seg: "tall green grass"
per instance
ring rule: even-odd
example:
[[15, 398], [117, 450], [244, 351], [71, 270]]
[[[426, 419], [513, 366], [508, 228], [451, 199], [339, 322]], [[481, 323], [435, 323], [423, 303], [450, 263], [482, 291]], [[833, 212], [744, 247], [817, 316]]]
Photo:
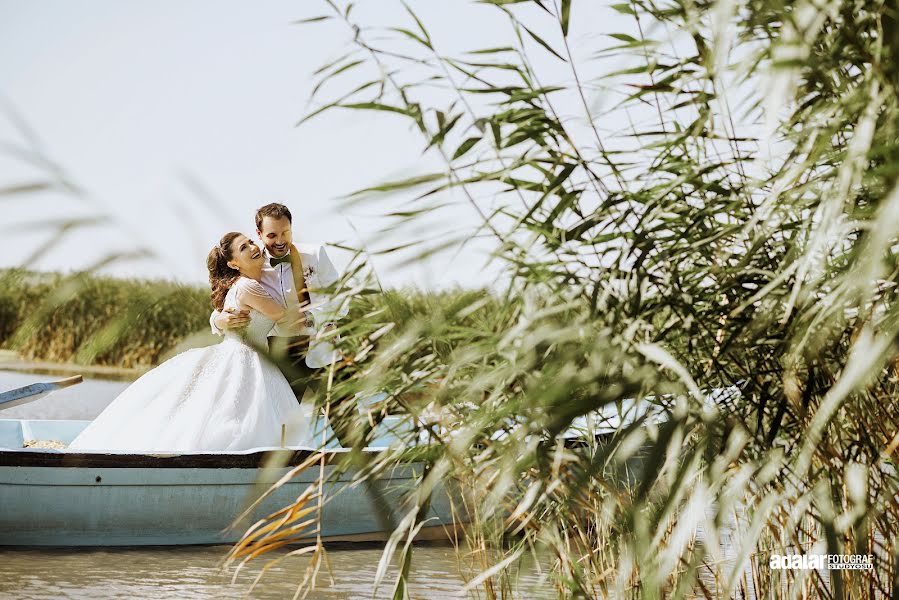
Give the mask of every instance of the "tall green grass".
[[[481, 218], [478, 234], [492, 237], [503, 272], [501, 302], [489, 311], [477, 301], [399, 324], [380, 312], [349, 324], [342, 342], [345, 355], [358, 357], [327, 391], [336, 403], [369, 388], [391, 391], [380, 412], [406, 415], [412, 429], [408, 442], [429, 438], [435, 454], [412, 499], [412, 507], [384, 551], [402, 567], [391, 575], [395, 599], [407, 597], [405, 581], [415, 549], [406, 542], [422, 518], [435, 483], [451, 477], [468, 490], [472, 524], [465, 556], [481, 556], [484, 568], [469, 584], [488, 598], [511, 595], [510, 573], [524, 552], [541, 551], [554, 557], [549, 576], [565, 597], [895, 597], [899, 584], [899, 480], [895, 467], [899, 422], [896, 371], [899, 302], [899, 32], [895, 2], [636, 2], [612, 4], [629, 25], [622, 31], [597, 31], [598, 24], [578, 20], [582, 3], [562, 0], [485, 2], [507, 19], [509, 36], [492, 46], [449, 55], [411, 8], [405, 21], [386, 27], [367, 24], [349, 2], [324, 1], [324, 10], [306, 21], [345, 41], [340, 57], [319, 69], [309, 119], [331, 110], [376, 111], [421, 134], [421, 146], [442, 166], [357, 191], [347, 202], [363, 204], [393, 192], [414, 199], [392, 215], [410, 221], [441, 210], [437, 198], [450, 189]], [[635, 399], [646, 398], [666, 415], [662, 424], [640, 418], [598, 443], [589, 435], [573, 447], [560, 437], [579, 417]], [[816, 573], [771, 570], [768, 557], [795, 552], [874, 555], [873, 571]], [[623, 485], [617, 473], [638, 451], [646, 454], [637, 485]], [[364, 472], [386, 469], [402, 455], [387, 452]], [[726, 401], [706, 398], [710, 388], [740, 390]], [[548, 78], [534, 66], [537, 53], [556, 66]], [[398, 335], [374, 349], [371, 340], [387, 328]], [[381, 569], [375, 583], [387, 585], [388, 571]], [[422, 260], [435, 249], [419, 247]]]
[[209, 293], [201, 287], [158, 281], [127, 280], [86, 274], [64, 275], [52, 273], [37, 273], [20, 270], [4, 270], [0, 275], [0, 347], [17, 351], [24, 359], [134, 368], [153, 366], [187, 336], [207, 329], [210, 310]]
[[[148, 368], [157, 364], [185, 343], [192, 345], [215, 343], [219, 338], [208, 334], [211, 308], [208, 289], [201, 285], [189, 285], [157, 280], [127, 279], [84, 273], [66, 275], [14, 269], [0, 270], [0, 348], [17, 351], [24, 359], [131, 368]], [[486, 292], [457, 290], [434, 292], [406, 289], [366, 294], [357, 298], [351, 305], [350, 321], [360, 320], [365, 315], [380, 314], [392, 322], [405, 323], [457, 306], [470, 304], [475, 299], [490, 299]], [[450, 347], [439, 340], [434, 340], [434, 352], [447, 353]]]

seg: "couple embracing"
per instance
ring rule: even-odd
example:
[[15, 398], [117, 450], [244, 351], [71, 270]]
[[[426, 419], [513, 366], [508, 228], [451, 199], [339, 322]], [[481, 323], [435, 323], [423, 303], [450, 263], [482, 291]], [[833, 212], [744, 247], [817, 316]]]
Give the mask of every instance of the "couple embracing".
[[307, 387], [316, 386], [319, 370], [338, 359], [328, 339], [336, 320], [346, 315], [346, 304], [327, 295], [324, 291], [340, 279], [323, 246], [292, 245], [292, 213], [282, 204], [269, 204], [256, 211], [256, 230], [263, 247], [239, 232], [227, 233], [210, 252], [207, 259], [214, 311], [209, 319], [213, 332], [225, 336], [221, 344], [183, 352], [143, 375], [116, 398], [71, 444], [69, 448], [141, 453], [160, 451], [234, 451], [260, 447], [313, 445], [314, 410], [299, 403]]

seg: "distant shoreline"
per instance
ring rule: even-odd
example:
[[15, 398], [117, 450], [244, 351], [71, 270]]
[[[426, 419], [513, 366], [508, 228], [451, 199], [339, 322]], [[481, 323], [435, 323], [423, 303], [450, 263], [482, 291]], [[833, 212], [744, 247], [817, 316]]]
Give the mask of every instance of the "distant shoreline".
[[45, 361], [33, 361], [24, 359], [14, 352], [6, 351], [0, 351], [0, 370], [50, 375], [71, 375], [80, 374], [86, 377], [124, 381], [135, 380], [151, 368], [127, 368], [102, 365], [84, 365], [73, 363], [61, 363]]
[[[125, 280], [85, 273], [65, 275], [16, 269], [0, 269], [0, 347], [19, 354], [2, 366], [11, 368], [71, 373], [78, 372], [110, 377], [132, 377], [145, 367], [157, 364], [191, 337], [209, 331], [210, 292], [199, 287], [163, 282], [133, 279]], [[85, 365], [102, 365], [103, 368], [87, 370]]]
[[[221, 337], [213, 334], [208, 323], [211, 307], [208, 288], [148, 280], [115, 278], [87, 273], [63, 274], [0, 268], [0, 370], [66, 375], [81, 374], [88, 377], [125, 381], [135, 379], [153, 367], [185, 350], [213, 345], [221, 341]], [[350, 305], [346, 322], [364, 319], [366, 315], [383, 314], [385, 320], [393, 323], [418, 318], [426, 318], [436, 310], [441, 311], [481, 301], [499, 302], [484, 290], [450, 290], [431, 292], [408, 290], [386, 290], [356, 295]]]

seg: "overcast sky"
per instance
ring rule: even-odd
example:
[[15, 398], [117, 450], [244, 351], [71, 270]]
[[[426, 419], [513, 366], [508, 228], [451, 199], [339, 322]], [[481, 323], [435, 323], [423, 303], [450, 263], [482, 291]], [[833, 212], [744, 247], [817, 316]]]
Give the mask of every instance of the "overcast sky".
[[[427, 230], [379, 233], [386, 221], [376, 218], [381, 204], [342, 210], [338, 197], [389, 178], [429, 171], [421, 137], [400, 117], [348, 111], [329, 113], [298, 128], [294, 126], [306, 111], [315, 68], [346, 50], [346, 35], [329, 24], [297, 26], [291, 22], [326, 12], [324, 3], [287, 1], [245, 2], [213, 0], [123, 2], [112, 0], [0, 0], [0, 144], [0, 188], [31, 180], [43, 172], [15, 152], [39, 142], [39, 150], [59, 164], [85, 192], [81, 197], [58, 193], [3, 198], [2, 226], [9, 251], [0, 255], [0, 266], [17, 265], [49, 239], [48, 221], [106, 214], [112, 220], [104, 225], [79, 229], [52, 244], [29, 266], [44, 270], [83, 268], [110, 253], [145, 247], [154, 252], [151, 258], [114, 264], [107, 269], [111, 273], [204, 282], [206, 252], [224, 232], [235, 229], [252, 234], [254, 208], [274, 200], [289, 205], [295, 216], [295, 236], [302, 241], [357, 244], [376, 249], [450, 231], [473, 231], [479, 221], [463, 198], [448, 197], [453, 202]], [[509, 44], [512, 30], [497, 9], [463, 0], [435, 1], [412, 2], [444, 53]], [[493, 271], [482, 269], [490, 243], [475, 242], [415, 265], [398, 268], [385, 258], [373, 260], [386, 286], [484, 286], [494, 279]], [[571, 38], [575, 46], [595, 35], [623, 29], [600, 3], [575, 1]], [[370, 0], [359, 3], [357, 17], [364, 22], [408, 26], [408, 17], [399, 1]], [[538, 62], [549, 78], [566, 81], [563, 62]], [[20, 116], [40, 142], [30, 139], [17, 122]]]

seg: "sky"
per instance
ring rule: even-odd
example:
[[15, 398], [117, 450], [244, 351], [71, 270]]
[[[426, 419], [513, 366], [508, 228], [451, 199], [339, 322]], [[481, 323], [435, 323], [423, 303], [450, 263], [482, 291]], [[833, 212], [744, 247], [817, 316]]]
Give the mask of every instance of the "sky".
[[[298, 26], [293, 22], [327, 12], [325, 2], [187, 0], [182, 2], [91, 0], [0, 0], [0, 189], [45, 177], [48, 167], [33, 159], [35, 153], [59, 166], [82, 192], [1, 196], [0, 226], [10, 249], [0, 255], [0, 267], [23, 265], [39, 270], [70, 270], [88, 267], [107, 255], [148, 250], [144, 258], [117, 261], [102, 269], [114, 275], [159, 278], [198, 283], [206, 281], [205, 255], [222, 234], [235, 229], [252, 235], [254, 208], [269, 202], [282, 202], [292, 208], [296, 240], [332, 244], [334, 262], [343, 267], [350, 256], [333, 245], [361, 246], [371, 252], [423, 238], [476, 230], [479, 219], [465, 199], [450, 193], [439, 217], [416, 230], [394, 229], [380, 216], [389, 202], [401, 203], [408, 198], [350, 206], [339, 199], [354, 191], [391, 179], [434, 170], [434, 158], [423, 154], [423, 140], [401, 117], [351, 111], [330, 112], [297, 128], [296, 123], [308, 110], [314, 70], [347, 49], [346, 33], [329, 24]], [[411, 263], [375, 254], [371, 259], [384, 286], [433, 288], [485, 286], [496, 280], [497, 265], [487, 265], [491, 242], [477, 239], [422, 261]], [[444, 53], [509, 44], [512, 30], [498, 9], [464, 0], [410, 2]], [[574, 47], [598, 34], [623, 29], [597, 2], [575, 1], [570, 36]], [[409, 19], [400, 1], [362, 0], [354, 12], [365, 23], [408, 26]], [[69, 219], [104, 217], [103, 223], [75, 228], [62, 237], [53, 234], [55, 224]], [[538, 56], [537, 65], [551, 81], [569, 77], [562, 62]]]

